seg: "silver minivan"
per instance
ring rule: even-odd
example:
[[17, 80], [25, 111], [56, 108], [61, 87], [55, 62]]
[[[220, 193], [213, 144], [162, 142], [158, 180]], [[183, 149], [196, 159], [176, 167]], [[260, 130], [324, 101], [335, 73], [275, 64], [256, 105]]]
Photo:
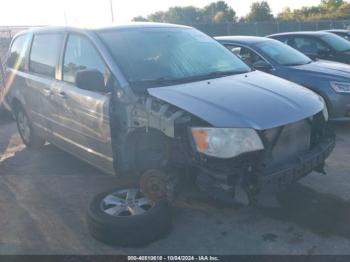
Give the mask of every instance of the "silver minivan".
[[6, 95], [5, 103], [15, 116], [21, 137], [28, 147], [37, 148], [49, 142], [100, 169], [121, 178], [133, 178], [138, 184], [137, 189], [118, 189], [95, 197], [89, 206], [89, 229], [96, 238], [109, 243], [128, 244], [139, 244], [159, 238], [170, 228], [167, 200], [171, 198], [177, 183], [190, 175], [202, 191], [218, 199], [235, 200], [249, 204], [257, 203], [261, 193], [265, 191], [276, 192], [314, 171], [323, 172], [325, 161], [333, 149], [335, 142], [334, 136], [328, 127], [328, 112], [323, 99], [312, 91], [280, 78], [254, 70], [216, 41], [193, 28], [168, 24], [136, 23], [128, 25], [89, 30], [61, 27], [52, 27], [37, 29], [17, 35], [12, 42], [7, 62]]

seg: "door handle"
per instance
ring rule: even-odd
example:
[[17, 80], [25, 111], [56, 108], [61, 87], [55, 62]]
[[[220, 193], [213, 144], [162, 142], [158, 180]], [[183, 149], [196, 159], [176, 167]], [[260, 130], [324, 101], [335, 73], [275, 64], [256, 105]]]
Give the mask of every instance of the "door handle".
[[63, 99], [67, 99], [68, 97], [66, 93], [62, 91], [58, 93], [58, 96]]
[[43, 92], [45, 96], [50, 96], [52, 93], [51, 89], [47, 88], [45, 88], [44, 87]]

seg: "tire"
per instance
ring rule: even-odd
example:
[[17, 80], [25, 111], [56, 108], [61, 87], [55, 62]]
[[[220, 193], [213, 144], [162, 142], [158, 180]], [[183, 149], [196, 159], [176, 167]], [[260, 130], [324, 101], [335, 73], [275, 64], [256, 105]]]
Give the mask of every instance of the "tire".
[[45, 143], [45, 140], [41, 138], [36, 134], [28, 117], [28, 116], [24, 110], [21, 106], [17, 106], [15, 113], [17, 126], [20, 135], [23, 142], [26, 146], [30, 148], [37, 149], [43, 147]]
[[[122, 214], [118, 216], [109, 214], [106, 212], [112, 212], [113, 206], [111, 209], [110, 205], [105, 205], [107, 197], [116, 192], [123, 191], [123, 189], [117, 189], [97, 195], [93, 198], [89, 204], [88, 209], [88, 215], [87, 220], [90, 233], [94, 238], [109, 245], [130, 246], [142, 246], [165, 237], [171, 231], [171, 210], [170, 206], [166, 200], [163, 200], [153, 203], [153, 206], [143, 213], [126, 216]], [[137, 188], [138, 194], [141, 194]]]

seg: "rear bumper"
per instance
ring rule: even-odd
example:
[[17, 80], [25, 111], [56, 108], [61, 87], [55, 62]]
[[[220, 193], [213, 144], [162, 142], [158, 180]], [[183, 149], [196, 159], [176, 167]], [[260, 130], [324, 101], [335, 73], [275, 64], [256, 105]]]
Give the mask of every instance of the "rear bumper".
[[[254, 198], [259, 198], [259, 192], [269, 190], [272, 194], [282, 190], [287, 186], [299, 180], [318, 168], [322, 169], [326, 159], [329, 157], [335, 146], [335, 137], [327, 137], [310, 151], [296, 158], [276, 167], [256, 172], [255, 174], [257, 178], [254, 190]], [[202, 191], [213, 197], [226, 201], [235, 201], [235, 191], [237, 191], [237, 187], [247, 187], [242, 185], [243, 177], [239, 179], [231, 179], [235, 174], [230, 173], [220, 174], [207, 168], [199, 167], [200, 170], [197, 179], [197, 184]], [[243, 174], [243, 176], [252, 175], [250, 174]], [[236, 181], [233, 184], [232, 181]]]

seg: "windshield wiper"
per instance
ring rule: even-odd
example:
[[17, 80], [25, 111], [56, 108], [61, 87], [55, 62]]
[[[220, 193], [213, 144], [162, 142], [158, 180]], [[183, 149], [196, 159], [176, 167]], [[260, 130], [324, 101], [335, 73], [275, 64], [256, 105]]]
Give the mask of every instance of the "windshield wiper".
[[153, 86], [161, 86], [177, 84], [203, 80], [214, 78], [216, 78], [226, 76], [237, 74], [241, 74], [250, 72], [246, 70], [242, 71], [238, 71], [232, 70], [230, 71], [216, 71], [206, 74], [200, 75], [181, 78], [170, 78], [160, 77], [162, 78], [149, 79], [131, 80], [129, 81], [132, 86], [144, 87]]
[[184, 80], [189, 81], [196, 81], [209, 79], [222, 77], [226, 76], [240, 74], [247, 73], [250, 71], [244, 70], [240, 71], [232, 70], [230, 71], [216, 71], [206, 74], [201, 75], [193, 76], [186, 78], [184, 78]]
[[306, 65], [311, 63], [315, 61], [309, 60], [311, 61], [309, 61], [305, 63], [299, 63], [287, 64], [284, 66], [297, 66]]
[[149, 79], [131, 80], [129, 81], [131, 85], [165, 85], [173, 83], [178, 81], [178, 79], [168, 78], [160, 77], [162, 78]]

